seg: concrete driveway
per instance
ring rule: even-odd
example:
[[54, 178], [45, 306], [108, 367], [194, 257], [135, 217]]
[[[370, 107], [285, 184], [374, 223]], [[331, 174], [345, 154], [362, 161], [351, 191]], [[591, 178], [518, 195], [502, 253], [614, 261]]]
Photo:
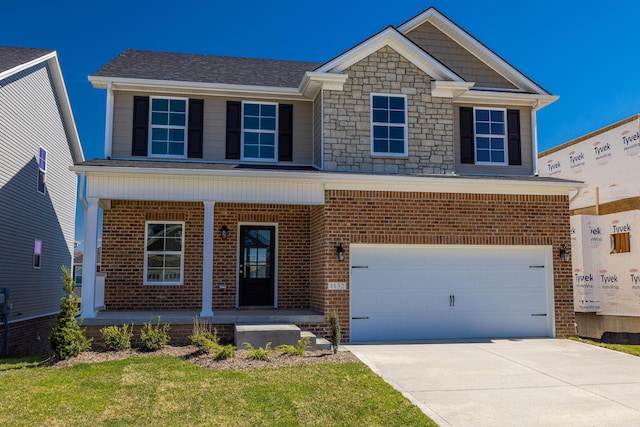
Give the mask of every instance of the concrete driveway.
[[640, 358], [568, 340], [543, 339], [510, 339], [367, 343], [347, 345], [349, 349], [384, 379], [412, 401], [441, 426], [640, 426]]

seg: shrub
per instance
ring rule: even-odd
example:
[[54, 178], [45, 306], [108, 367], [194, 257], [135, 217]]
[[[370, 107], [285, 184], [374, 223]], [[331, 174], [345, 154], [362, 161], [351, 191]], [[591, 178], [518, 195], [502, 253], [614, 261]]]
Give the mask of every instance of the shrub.
[[334, 354], [336, 354], [341, 341], [341, 332], [339, 323], [339, 319], [335, 311], [332, 311], [329, 315], [330, 329], [331, 331], [330, 340]]
[[202, 321], [196, 316], [194, 319], [193, 333], [189, 338], [192, 344], [198, 348], [198, 349], [207, 353], [211, 353], [219, 344], [219, 340], [217, 336], [217, 330], [215, 329], [211, 332], [211, 326], [207, 321]]
[[160, 325], [160, 316], [158, 316], [158, 321], [156, 326], [154, 326], [150, 323], [144, 323], [144, 324], [140, 332], [142, 345], [141, 346], [141, 350], [146, 351], [155, 351], [161, 348], [169, 342], [170, 338], [168, 334], [170, 327], [167, 323]]
[[92, 340], [85, 337], [85, 330], [80, 327], [80, 322], [75, 318], [79, 312], [80, 302], [79, 298], [74, 295], [75, 284], [68, 269], [62, 265], [63, 277], [63, 287], [65, 294], [60, 305], [60, 312], [56, 317], [56, 321], [50, 335], [49, 342], [51, 348], [56, 356], [60, 359], [64, 360], [76, 356], [90, 348]]
[[265, 348], [260, 347], [256, 349], [251, 343], [246, 342], [242, 344], [246, 347], [248, 354], [248, 359], [259, 360], [265, 361], [268, 360], [270, 355], [273, 351], [271, 348], [271, 344], [270, 342], [266, 344]]
[[101, 329], [100, 332], [107, 349], [116, 351], [129, 349], [131, 346], [131, 339], [133, 335], [133, 322], [130, 326], [124, 323], [122, 327], [116, 326], [107, 326]]
[[236, 347], [230, 344], [224, 346], [218, 345], [216, 349], [214, 350], [213, 354], [213, 358], [216, 360], [222, 360], [231, 358], [235, 357], [235, 355]]
[[304, 337], [297, 341], [297, 346], [285, 345], [276, 346], [276, 350], [281, 351], [281, 352], [290, 356], [302, 356], [309, 349], [310, 345], [310, 337]]

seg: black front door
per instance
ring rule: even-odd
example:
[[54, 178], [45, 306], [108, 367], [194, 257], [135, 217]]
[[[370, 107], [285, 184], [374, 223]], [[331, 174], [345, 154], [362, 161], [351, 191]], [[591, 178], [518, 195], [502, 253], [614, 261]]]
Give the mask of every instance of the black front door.
[[274, 306], [275, 226], [246, 226], [240, 226], [240, 251], [239, 258], [240, 262], [239, 283], [239, 306]]

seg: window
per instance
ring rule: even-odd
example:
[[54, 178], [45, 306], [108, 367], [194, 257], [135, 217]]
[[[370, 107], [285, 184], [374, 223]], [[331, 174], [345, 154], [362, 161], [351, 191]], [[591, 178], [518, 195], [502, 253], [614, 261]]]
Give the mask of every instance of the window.
[[407, 156], [407, 125], [406, 102], [406, 96], [396, 95], [371, 94], [371, 113], [372, 155], [395, 156]]
[[616, 233], [611, 235], [611, 254], [618, 253], [626, 253], [630, 252], [630, 232], [625, 232], [623, 233]]
[[39, 151], [38, 164], [37, 189], [38, 193], [45, 194], [45, 180], [47, 165], [47, 153], [44, 148], [40, 147]]
[[184, 240], [183, 235], [184, 223], [173, 222], [163, 223], [154, 223], [146, 222], [145, 249], [145, 263], [144, 268], [145, 280], [145, 284], [150, 285], [181, 285], [183, 280], [184, 250]]
[[502, 109], [474, 109], [475, 125], [475, 136], [476, 164], [507, 165], [506, 140], [506, 110]]
[[253, 103], [243, 102], [242, 107], [242, 142], [243, 146], [242, 151], [242, 158], [249, 160], [260, 160], [277, 161], [276, 149], [277, 121], [277, 104], [269, 103]]
[[151, 139], [149, 156], [164, 157], [186, 157], [187, 109], [187, 99], [179, 98], [157, 98], [151, 97], [150, 126], [150, 133]]
[[33, 268], [36, 269], [40, 269], [41, 267], [42, 244], [42, 240], [35, 240], [34, 242], [33, 259]]
[[82, 285], [83, 277], [83, 266], [75, 266], [74, 269], [74, 279], [76, 286], [80, 286]]

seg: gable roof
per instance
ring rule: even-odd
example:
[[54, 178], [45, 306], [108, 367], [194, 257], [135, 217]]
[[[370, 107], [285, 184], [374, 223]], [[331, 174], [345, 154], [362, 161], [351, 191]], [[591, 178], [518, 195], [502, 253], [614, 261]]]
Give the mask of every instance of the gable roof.
[[401, 33], [406, 34], [426, 22], [430, 23], [465, 49], [470, 53], [486, 64], [496, 72], [522, 90], [541, 95], [550, 95], [550, 93], [529, 78], [481, 42], [434, 7], [431, 7], [400, 25], [397, 28]]
[[298, 88], [306, 72], [314, 69], [320, 64], [312, 62], [306, 62], [219, 56], [195, 54], [157, 52], [127, 49], [92, 75], [90, 80], [101, 80], [94, 77], [117, 78], [219, 84], [294, 88]]
[[84, 161], [84, 155], [77, 130], [66, 87], [57, 55], [57, 52], [49, 49], [44, 49], [0, 46], [0, 80], [4, 79], [29, 68], [44, 62], [46, 62], [48, 67], [60, 107], [63, 123], [69, 139], [70, 148], [75, 163]]
[[321, 72], [340, 72], [342, 71], [385, 46], [389, 46], [406, 58], [411, 61], [419, 68], [434, 79], [461, 82], [462, 78], [425, 51], [393, 27], [390, 26], [320, 66], [314, 71]]

